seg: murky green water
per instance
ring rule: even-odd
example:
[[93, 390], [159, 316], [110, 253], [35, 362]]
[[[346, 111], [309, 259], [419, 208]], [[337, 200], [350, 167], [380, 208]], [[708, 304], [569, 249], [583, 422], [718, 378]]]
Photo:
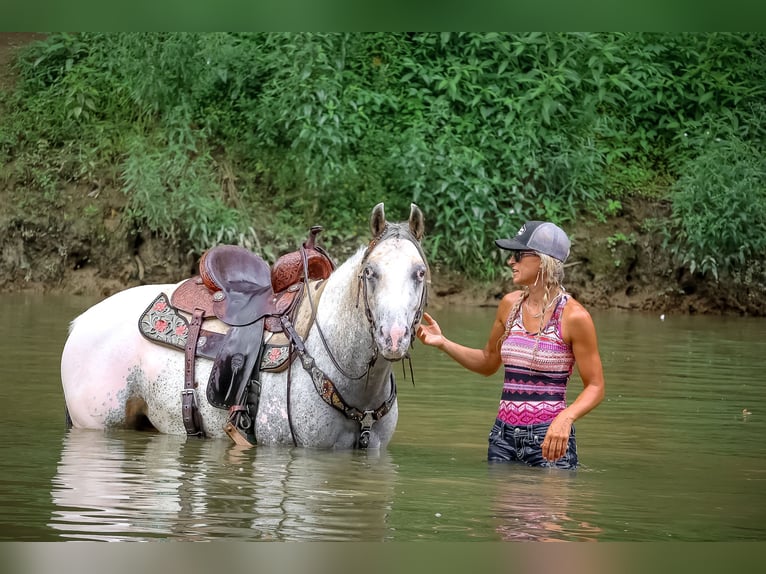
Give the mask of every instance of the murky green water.
[[[607, 381], [607, 401], [577, 424], [581, 469], [575, 473], [485, 463], [486, 440], [499, 398], [502, 374], [487, 379], [465, 372], [436, 351], [417, 345], [413, 353], [415, 386], [399, 372], [400, 421], [393, 443], [383, 453], [319, 452], [296, 449], [241, 449], [224, 441], [204, 441], [135, 432], [66, 431], [58, 365], [68, 322], [95, 300], [46, 296], [2, 295], [0, 306], [5, 325], [0, 347], [0, 541], [113, 540], [363, 540], [367, 541], [468, 540], [735, 541], [766, 540], [766, 319], [643, 315], [594, 311]], [[447, 333], [465, 344], [483, 345], [494, 310], [469, 308], [438, 312], [438, 319]], [[575, 396], [581, 382], [573, 379], [569, 399]]]

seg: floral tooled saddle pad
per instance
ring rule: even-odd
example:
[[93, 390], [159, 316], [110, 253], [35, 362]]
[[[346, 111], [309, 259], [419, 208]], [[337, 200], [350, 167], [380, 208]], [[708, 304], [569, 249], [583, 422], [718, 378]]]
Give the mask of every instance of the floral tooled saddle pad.
[[[187, 343], [189, 330], [189, 321], [186, 315], [171, 305], [168, 296], [162, 292], [145, 310], [138, 321], [138, 329], [144, 337], [153, 342], [184, 351]], [[267, 371], [279, 371], [286, 367], [290, 356], [290, 347], [288, 342], [282, 337], [275, 343], [265, 342], [262, 354], [260, 369]], [[226, 334], [207, 330], [203, 321], [197, 344], [196, 355], [212, 360], [216, 358], [225, 338]]]

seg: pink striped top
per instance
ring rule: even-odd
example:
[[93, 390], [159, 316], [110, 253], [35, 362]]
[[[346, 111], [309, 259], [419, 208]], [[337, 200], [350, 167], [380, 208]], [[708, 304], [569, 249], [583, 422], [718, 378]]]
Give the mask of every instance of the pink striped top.
[[563, 341], [561, 333], [561, 315], [570, 295], [563, 293], [550, 318], [540, 334], [528, 332], [523, 326], [522, 308], [509, 317], [506, 327], [508, 334], [501, 347], [501, 354], [505, 369], [504, 383], [497, 418], [508, 424], [518, 426], [545, 423], [549, 422], [566, 407], [566, 389], [574, 364], [574, 357], [571, 347]]

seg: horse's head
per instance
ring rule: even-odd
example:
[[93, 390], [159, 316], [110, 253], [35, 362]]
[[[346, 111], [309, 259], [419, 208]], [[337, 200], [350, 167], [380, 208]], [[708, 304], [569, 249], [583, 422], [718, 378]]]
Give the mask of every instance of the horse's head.
[[413, 339], [415, 331], [420, 321], [426, 303], [429, 274], [428, 266], [420, 242], [424, 232], [424, 220], [422, 211], [412, 203], [409, 221], [399, 223], [386, 222], [384, 206], [381, 202], [373, 209], [370, 222], [373, 238], [362, 259], [359, 277], [361, 292], [375, 345], [382, 356], [389, 360], [399, 360], [405, 357]]

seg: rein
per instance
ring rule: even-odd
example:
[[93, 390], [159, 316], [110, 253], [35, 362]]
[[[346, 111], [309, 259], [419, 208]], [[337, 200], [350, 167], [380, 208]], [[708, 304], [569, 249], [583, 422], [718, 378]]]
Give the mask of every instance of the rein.
[[[338, 362], [329, 347], [320, 324], [316, 317], [317, 310], [314, 305], [314, 301], [310, 300], [312, 315], [312, 322], [316, 325], [318, 334], [324, 348], [336, 369], [345, 377], [351, 380], [359, 380], [365, 376], [369, 377], [369, 372], [377, 360], [377, 348], [372, 343], [373, 354], [367, 365], [365, 372], [358, 376], [354, 376], [346, 372]], [[301, 249], [304, 267], [304, 272], [308, 277], [308, 261], [305, 249]], [[368, 319], [372, 322], [371, 313], [368, 309]]]

